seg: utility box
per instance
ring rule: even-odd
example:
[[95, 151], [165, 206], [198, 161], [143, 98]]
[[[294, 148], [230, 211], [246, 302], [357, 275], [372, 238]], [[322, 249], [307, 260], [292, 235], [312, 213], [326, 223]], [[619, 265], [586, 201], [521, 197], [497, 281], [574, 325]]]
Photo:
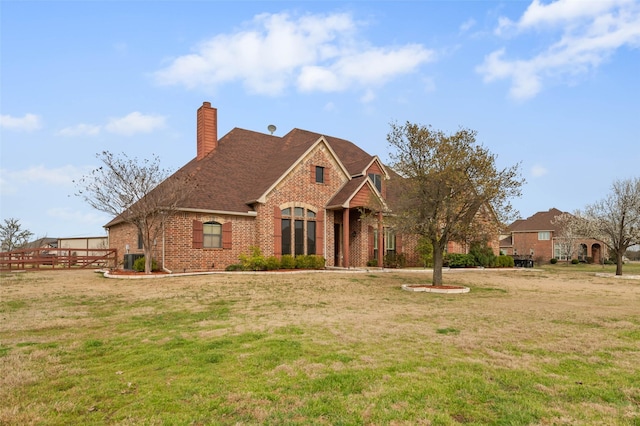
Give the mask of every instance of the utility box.
[[532, 268], [534, 267], [534, 261], [531, 259], [514, 259], [514, 265], [515, 267]]
[[142, 254], [125, 254], [124, 257], [124, 269], [127, 270], [133, 270], [133, 266], [136, 260], [145, 256]]

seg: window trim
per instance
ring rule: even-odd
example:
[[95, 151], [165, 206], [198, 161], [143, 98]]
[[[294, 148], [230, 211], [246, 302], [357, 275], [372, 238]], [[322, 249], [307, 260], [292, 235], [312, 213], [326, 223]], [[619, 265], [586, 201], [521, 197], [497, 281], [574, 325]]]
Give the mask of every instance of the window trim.
[[378, 192], [382, 192], [382, 175], [377, 173], [373, 173], [371, 172], [367, 174], [369, 178], [378, 191]]
[[541, 241], [546, 241], [551, 240], [551, 232], [549, 231], [538, 231], [538, 240]]
[[[318, 212], [309, 207], [297, 205], [284, 208], [280, 210], [279, 220], [281, 224], [280, 227], [280, 251], [282, 255], [290, 255], [297, 256], [317, 253], [317, 243], [322, 237], [318, 235], [319, 223], [320, 218]], [[314, 233], [310, 240], [310, 232]], [[310, 223], [315, 224], [310, 227]], [[314, 246], [310, 247], [313, 242]]]
[[[208, 249], [216, 249], [223, 248], [223, 226], [221, 223], [214, 221], [203, 222], [203, 240], [202, 244], [203, 248]], [[206, 233], [208, 227], [214, 227], [217, 226], [219, 231], [215, 233]], [[207, 245], [207, 240], [210, 239], [215, 240], [217, 236], [218, 241], [219, 241], [218, 245]], [[211, 238], [206, 238], [209, 236]]]
[[325, 182], [325, 168], [322, 166], [315, 166], [315, 183], [322, 184], [326, 183]]

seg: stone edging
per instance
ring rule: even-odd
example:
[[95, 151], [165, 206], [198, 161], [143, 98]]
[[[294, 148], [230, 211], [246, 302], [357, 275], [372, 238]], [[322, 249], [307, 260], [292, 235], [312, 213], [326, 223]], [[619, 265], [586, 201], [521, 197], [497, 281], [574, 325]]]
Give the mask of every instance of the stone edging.
[[466, 287], [442, 288], [436, 286], [426, 285], [421, 285], [417, 286], [413, 285], [404, 284], [401, 286], [403, 290], [413, 292], [425, 292], [436, 293], [455, 294], [468, 293], [470, 290], [470, 288]]

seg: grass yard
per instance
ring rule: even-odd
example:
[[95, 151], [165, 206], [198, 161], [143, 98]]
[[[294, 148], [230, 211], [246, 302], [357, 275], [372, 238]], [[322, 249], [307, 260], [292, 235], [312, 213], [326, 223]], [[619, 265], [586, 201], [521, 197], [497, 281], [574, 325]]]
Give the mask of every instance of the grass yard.
[[[430, 273], [405, 271], [354, 273], [225, 274], [142, 280], [113, 280], [89, 271], [68, 271], [0, 275], [0, 424], [237, 425], [271, 424], [364, 425], [487, 425], [640, 425], [640, 280], [595, 276], [595, 272], [613, 272], [613, 266], [556, 265], [539, 270], [497, 271], [468, 270], [444, 273], [445, 283], [470, 286], [471, 293], [454, 295], [405, 292], [399, 286], [428, 282]], [[639, 265], [625, 265], [624, 274], [640, 274]]]

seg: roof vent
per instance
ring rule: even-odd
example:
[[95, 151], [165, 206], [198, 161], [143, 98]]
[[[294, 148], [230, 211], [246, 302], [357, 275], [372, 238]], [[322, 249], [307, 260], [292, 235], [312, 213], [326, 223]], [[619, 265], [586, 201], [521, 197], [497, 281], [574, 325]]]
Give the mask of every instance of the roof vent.
[[267, 128], [271, 135], [273, 135], [273, 134], [276, 130], [276, 126], [272, 124], [269, 124]]

